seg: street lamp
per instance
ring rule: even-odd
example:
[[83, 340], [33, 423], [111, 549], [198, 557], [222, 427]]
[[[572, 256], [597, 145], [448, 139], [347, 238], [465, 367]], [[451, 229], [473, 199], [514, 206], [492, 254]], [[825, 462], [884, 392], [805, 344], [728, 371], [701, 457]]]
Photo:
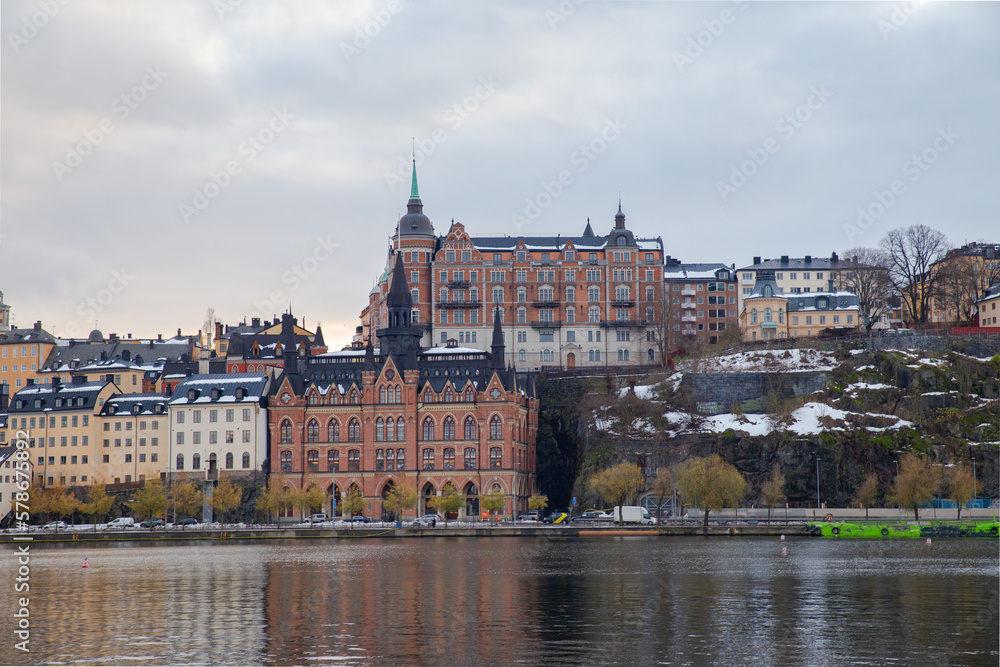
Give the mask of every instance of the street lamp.
[[821, 503], [820, 496], [821, 498], [820, 489], [820, 458], [817, 454], [816, 465], [817, 494], [817, 510], [821, 509]]
[[[895, 465], [895, 482], [898, 486], [898, 473], [899, 475], [898, 467], [898, 460], [892, 460]], [[899, 511], [899, 516], [901, 519], [901, 506], [897, 497], [897, 504]]]
[[975, 506], [976, 496], [977, 496], [976, 489], [977, 484], [976, 483], [976, 461], [974, 456], [972, 456], [973, 472], [973, 479], [974, 483], [973, 488], [973, 506]]

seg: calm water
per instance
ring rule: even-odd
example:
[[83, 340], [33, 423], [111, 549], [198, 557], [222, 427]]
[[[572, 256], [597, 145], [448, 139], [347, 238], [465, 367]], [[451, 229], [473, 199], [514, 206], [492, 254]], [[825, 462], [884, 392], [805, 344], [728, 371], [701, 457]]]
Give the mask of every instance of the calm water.
[[[585, 538], [575, 542], [525, 538], [443, 538], [170, 547], [32, 549], [31, 565], [31, 654], [12, 650], [15, 554], [4, 548], [0, 619], [0, 663], [27, 664], [412, 664], [843, 665], [998, 665], [998, 546], [996, 541], [874, 542], [787, 541], [787, 557], [776, 540], [763, 538]], [[81, 569], [83, 556], [90, 557], [90, 570]]]

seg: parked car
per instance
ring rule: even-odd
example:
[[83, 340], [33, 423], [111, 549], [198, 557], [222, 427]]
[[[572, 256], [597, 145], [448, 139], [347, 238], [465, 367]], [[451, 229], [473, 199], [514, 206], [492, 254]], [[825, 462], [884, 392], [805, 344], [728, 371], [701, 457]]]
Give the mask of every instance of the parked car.
[[54, 521], [40, 527], [43, 530], [66, 530], [68, 526], [64, 521]]
[[613, 521], [613, 516], [609, 511], [587, 510], [577, 517], [573, 517], [570, 521], [573, 523], [586, 522], [608, 522]]
[[351, 522], [370, 523], [371, 519], [362, 515], [355, 515], [351, 517]]
[[539, 521], [539, 510], [530, 510], [517, 517], [517, 521]]
[[324, 513], [313, 513], [308, 521], [312, 523], [320, 523], [328, 521], [328, 516]]
[[434, 527], [439, 520], [442, 524], [444, 520], [439, 514], [425, 514], [425, 515], [415, 520], [412, 525], [415, 527]]
[[109, 522], [106, 526], [110, 529], [121, 529], [132, 528], [136, 525], [133, 517], [119, 517]]
[[543, 523], [548, 524], [561, 524], [566, 522], [569, 516], [566, 512], [558, 511], [554, 511], [549, 514], [543, 519]]
[[165, 527], [165, 523], [163, 519], [157, 518], [152, 518], [154, 519], [144, 521], [138, 524], [141, 528], [150, 528]]
[[175, 526], [180, 526], [182, 527], [190, 525], [195, 525], [199, 523], [198, 519], [192, 517], [188, 517], [174, 522], [172, 525]]

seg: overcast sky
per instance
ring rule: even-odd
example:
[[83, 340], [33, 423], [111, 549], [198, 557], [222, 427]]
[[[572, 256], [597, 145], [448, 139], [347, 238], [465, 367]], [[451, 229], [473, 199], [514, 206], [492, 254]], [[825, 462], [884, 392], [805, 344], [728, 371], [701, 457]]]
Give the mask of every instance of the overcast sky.
[[874, 245], [891, 228], [922, 222], [945, 232], [953, 244], [998, 236], [1000, 3], [750, 3], [481, 1], [266, 2], [247, 0], [132, 2], [2, 1], [2, 133], [0, 287], [20, 327], [39, 321], [57, 336], [85, 335], [92, 329], [138, 336], [197, 331], [209, 306], [227, 323], [291, 308], [311, 329], [320, 321], [331, 347], [346, 344], [385, 257], [390, 234], [408, 199], [411, 138], [416, 138], [420, 195], [439, 235], [460, 220], [472, 235], [580, 234], [589, 216], [598, 234], [611, 229], [620, 191], [628, 226], [641, 236], [663, 236], [667, 253], [688, 262], [750, 263], [753, 256], [824, 255], [856, 245]]

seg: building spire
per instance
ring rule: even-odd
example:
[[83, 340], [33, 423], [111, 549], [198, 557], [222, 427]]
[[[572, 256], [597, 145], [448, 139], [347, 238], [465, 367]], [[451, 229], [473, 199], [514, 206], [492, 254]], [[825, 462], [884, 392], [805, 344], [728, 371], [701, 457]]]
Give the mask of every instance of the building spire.
[[625, 229], [625, 216], [622, 210], [621, 199], [619, 196], [619, 207], [617, 212], [615, 216], [615, 229]]
[[410, 199], [413, 200], [419, 200], [420, 196], [418, 190], [418, 186], [416, 169], [415, 162], [415, 156], [413, 159], [412, 177]]
[[500, 311], [498, 306], [494, 311], [494, 323], [491, 348], [491, 359], [493, 368], [502, 371], [504, 367], [504, 358], [505, 346], [500, 321]]

